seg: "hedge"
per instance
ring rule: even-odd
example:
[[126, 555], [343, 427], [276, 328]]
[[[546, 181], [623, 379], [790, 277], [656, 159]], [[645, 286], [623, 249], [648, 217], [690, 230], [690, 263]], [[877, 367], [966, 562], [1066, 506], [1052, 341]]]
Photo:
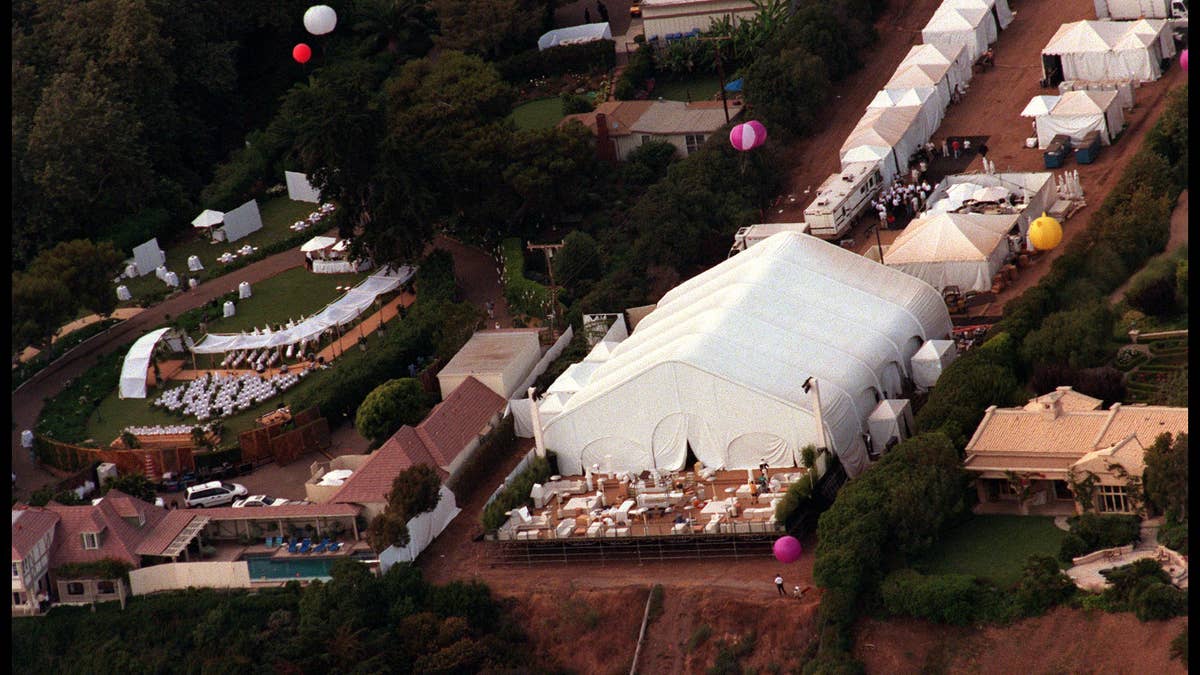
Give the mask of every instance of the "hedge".
[[960, 574], [946, 574], [924, 575], [912, 569], [903, 569], [888, 575], [881, 584], [881, 594], [884, 606], [890, 614], [924, 619], [940, 623], [962, 626], [984, 620], [1003, 619], [1007, 610], [1003, 600], [996, 589], [979, 582], [973, 576]]
[[1137, 516], [1125, 515], [1089, 513], [1068, 518], [1070, 534], [1065, 537], [1060, 546], [1059, 559], [1064, 562], [1070, 562], [1073, 558], [1102, 549], [1127, 545], [1133, 542], [1140, 536], [1140, 520]]
[[547, 458], [535, 457], [527, 468], [515, 477], [484, 510], [481, 517], [481, 522], [486, 532], [494, 532], [510, 517], [504, 512], [532, 505], [530, 490], [535, 483], [544, 483], [551, 475], [550, 463]]
[[529, 316], [542, 318], [549, 312], [551, 300], [549, 290], [544, 286], [526, 278], [524, 272], [525, 263], [522, 243], [519, 238], [509, 238], [502, 241], [503, 278], [505, 298], [510, 308]]
[[615, 42], [611, 40], [600, 40], [582, 44], [558, 46], [541, 51], [534, 49], [517, 54], [496, 64], [498, 72], [509, 82], [519, 82], [541, 76], [556, 76], [571, 73], [591, 73], [600, 70], [611, 70], [615, 65], [616, 57]]

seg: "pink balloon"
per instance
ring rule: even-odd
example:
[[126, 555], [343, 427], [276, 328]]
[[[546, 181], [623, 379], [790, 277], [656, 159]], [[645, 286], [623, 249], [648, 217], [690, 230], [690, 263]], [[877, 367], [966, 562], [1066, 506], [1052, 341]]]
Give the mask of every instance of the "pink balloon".
[[1188, 49], [1184, 49], [1181, 53], [1180, 58], [1180, 63], [1184, 71], [1187, 72], [1188, 70]]
[[752, 135], [753, 132], [747, 133], [744, 124], [738, 124], [733, 127], [730, 132], [730, 140], [731, 144], [736, 150], [743, 151], [747, 151], [753, 147], [752, 144], [753, 140]]
[[773, 546], [773, 552], [776, 559], [785, 564], [795, 562], [801, 557], [802, 551], [802, 546], [799, 540], [791, 536], [783, 536], [776, 540]]
[[758, 147], [764, 144], [767, 139], [767, 131], [765, 127], [761, 122], [755, 121], [751, 121], [745, 124], [754, 131], [754, 143], [752, 147]]

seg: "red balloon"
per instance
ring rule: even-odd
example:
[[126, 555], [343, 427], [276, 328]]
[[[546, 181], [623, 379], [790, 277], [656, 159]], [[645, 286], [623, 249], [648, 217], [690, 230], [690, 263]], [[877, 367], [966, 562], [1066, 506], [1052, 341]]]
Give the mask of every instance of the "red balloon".
[[293, 48], [292, 55], [294, 60], [301, 64], [305, 64], [310, 60], [312, 53], [311, 48], [307, 45], [303, 43], [299, 43]]

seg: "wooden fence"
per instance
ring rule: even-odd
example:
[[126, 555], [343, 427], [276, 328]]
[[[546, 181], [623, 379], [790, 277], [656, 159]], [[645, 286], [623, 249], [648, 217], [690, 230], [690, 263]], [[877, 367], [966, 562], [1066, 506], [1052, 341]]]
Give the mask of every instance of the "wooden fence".
[[331, 446], [331, 437], [328, 421], [320, 415], [318, 408], [312, 408], [296, 414], [291, 421], [279, 423], [243, 432], [239, 436], [239, 443], [242, 449], [242, 462], [255, 462], [270, 459], [283, 466], [310, 452], [327, 449]]
[[194, 455], [195, 447], [136, 449], [97, 448], [78, 446], [60, 442], [41, 436], [35, 436], [35, 451], [40, 462], [66, 471], [79, 471], [90, 467], [97, 462], [108, 462], [116, 465], [120, 474], [145, 473], [148, 462], [153, 462], [157, 472], [181, 472], [195, 469]]

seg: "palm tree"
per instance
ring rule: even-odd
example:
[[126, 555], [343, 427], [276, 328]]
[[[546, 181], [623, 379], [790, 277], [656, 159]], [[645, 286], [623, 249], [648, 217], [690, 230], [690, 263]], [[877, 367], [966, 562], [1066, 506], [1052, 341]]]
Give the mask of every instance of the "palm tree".
[[420, 56], [426, 53], [432, 45], [431, 35], [437, 32], [437, 17], [421, 0], [360, 0], [355, 4], [354, 13], [355, 21], [352, 25], [353, 32], [363, 34], [367, 39], [365, 46], [370, 53], [376, 53], [382, 50], [393, 56], [401, 54]]

